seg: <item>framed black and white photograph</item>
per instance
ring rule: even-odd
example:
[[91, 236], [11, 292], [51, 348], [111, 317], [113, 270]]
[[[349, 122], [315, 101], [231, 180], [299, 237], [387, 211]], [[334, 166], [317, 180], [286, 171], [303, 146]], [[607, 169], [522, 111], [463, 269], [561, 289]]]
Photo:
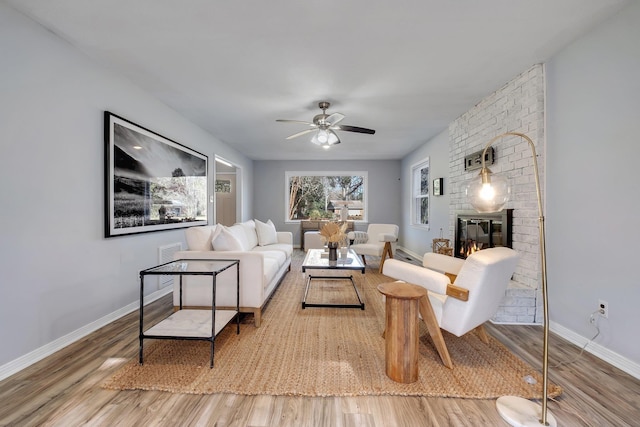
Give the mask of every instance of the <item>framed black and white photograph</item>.
[[437, 178], [433, 180], [433, 192], [434, 196], [438, 196], [443, 195], [443, 178]]
[[207, 224], [208, 176], [208, 157], [204, 155], [105, 110], [105, 204], [106, 210], [105, 237], [174, 229]]

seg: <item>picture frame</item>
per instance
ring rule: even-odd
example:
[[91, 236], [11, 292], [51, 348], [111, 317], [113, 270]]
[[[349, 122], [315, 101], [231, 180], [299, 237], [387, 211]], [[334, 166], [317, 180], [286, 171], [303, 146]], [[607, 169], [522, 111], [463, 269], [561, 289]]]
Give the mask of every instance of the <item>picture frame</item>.
[[443, 178], [437, 178], [433, 180], [433, 192], [434, 196], [438, 196], [443, 195], [443, 189], [444, 191], [443, 184]]
[[105, 237], [169, 230], [207, 224], [209, 192], [208, 157], [177, 142], [105, 110], [104, 117], [105, 162]]

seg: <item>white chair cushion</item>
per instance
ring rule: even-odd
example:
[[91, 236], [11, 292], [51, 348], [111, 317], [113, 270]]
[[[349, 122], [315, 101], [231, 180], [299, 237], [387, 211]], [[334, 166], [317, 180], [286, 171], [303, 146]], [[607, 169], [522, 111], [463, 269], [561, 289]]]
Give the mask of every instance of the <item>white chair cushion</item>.
[[270, 219], [265, 223], [260, 221], [256, 219], [254, 220], [258, 243], [259, 246], [264, 246], [273, 244], [277, 243], [277, 237], [275, 225], [273, 223]]
[[396, 235], [395, 234], [387, 233], [382, 233], [380, 234], [379, 235], [379, 240], [383, 242], [395, 242], [398, 240]]

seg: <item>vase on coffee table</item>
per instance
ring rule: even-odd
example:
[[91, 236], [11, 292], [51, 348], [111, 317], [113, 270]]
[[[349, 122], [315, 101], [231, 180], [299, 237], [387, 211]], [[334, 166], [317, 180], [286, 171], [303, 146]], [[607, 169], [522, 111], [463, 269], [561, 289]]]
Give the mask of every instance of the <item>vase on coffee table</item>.
[[339, 242], [328, 242], [327, 245], [329, 249], [329, 261], [337, 261], [337, 250], [339, 246]]

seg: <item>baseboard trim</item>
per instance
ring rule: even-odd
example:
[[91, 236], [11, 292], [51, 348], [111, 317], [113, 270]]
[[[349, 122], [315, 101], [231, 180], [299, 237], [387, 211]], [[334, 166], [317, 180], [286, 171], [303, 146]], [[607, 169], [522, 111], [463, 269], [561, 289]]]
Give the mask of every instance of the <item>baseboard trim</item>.
[[[590, 342], [584, 350], [590, 353], [615, 367], [616, 367], [640, 380], [640, 364], [634, 362], [616, 353], [597, 343]], [[581, 348], [590, 341], [584, 337], [569, 329], [550, 320], [548, 329]]]
[[414, 261], [418, 261], [421, 262], [424, 254], [418, 254], [403, 247], [399, 245], [398, 245], [396, 249], [396, 250], [400, 250], [406, 254], [413, 258]]
[[[85, 337], [91, 333], [126, 315], [139, 309], [139, 301], [130, 303], [126, 306], [88, 324], [35, 350], [1, 366], [0, 367], [0, 381], [5, 379], [62, 349], [67, 346]], [[157, 291], [149, 295], [144, 298], [144, 304], [146, 305], [172, 292], [172, 287], [168, 287]]]

